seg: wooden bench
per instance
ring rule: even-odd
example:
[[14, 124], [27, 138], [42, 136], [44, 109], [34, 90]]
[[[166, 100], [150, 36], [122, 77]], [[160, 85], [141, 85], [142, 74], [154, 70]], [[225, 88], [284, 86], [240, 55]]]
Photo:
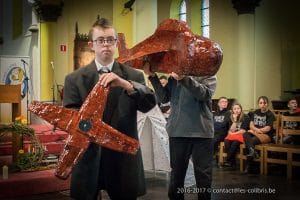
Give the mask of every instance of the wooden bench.
[[[269, 145], [265, 145], [263, 149], [264, 149], [264, 174], [267, 175], [268, 173], [268, 164], [271, 163], [278, 164], [282, 164], [287, 166], [287, 178], [290, 179], [292, 178], [292, 170], [293, 166], [295, 166], [300, 167], [300, 159], [299, 161], [295, 160], [294, 154], [300, 154], [300, 145], [280, 144], [267, 144]], [[277, 152], [285, 154], [283, 157], [278, 156], [276, 158], [275, 155], [271, 156], [271, 152]]]
[[[236, 154], [236, 159], [238, 159], [240, 164], [240, 172], [244, 172], [245, 168], [245, 163], [247, 159], [246, 150], [246, 145], [244, 144], [240, 144], [239, 150], [240, 149], [239, 153]], [[259, 153], [260, 157], [258, 159], [254, 159], [254, 161], [259, 162], [260, 166], [260, 174], [264, 174], [264, 146], [269, 144], [260, 144], [255, 146], [255, 150]], [[224, 142], [220, 142], [219, 149], [219, 165], [223, 165], [225, 160], [227, 156], [227, 154], [225, 151], [225, 144]], [[278, 134], [279, 131], [281, 115], [280, 113], [273, 112], [275, 116], [275, 120], [273, 124], [273, 128], [275, 129], [277, 138], [278, 138], [279, 132]]]
[[[259, 158], [257, 159], [255, 159], [252, 161], [259, 162], [260, 166], [260, 173], [261, 175], [264, 174], [264, 153], [263, 149], [265, 145], [266, 144], [258, 144], [260, 145], [255, 145], [255, 149], [258, 153], [259, 154]], [[240, 147], [239, 157], [240, 161], [240, 172], [243, 172], [245, 169], [245, 164], [247, 160], [246, 150], [246, 146], [245, 144], [241, 144]]]
[[[283, 142], [283, 137], [286, 135], [296, 135], [300, 136], [300, 131], [299, 127], [294, 127], [292, 128], [286, 125], [288, 123], [296, 123], [300, 124], [300, 116], [289, 116], [281, 115], [280, 122], [280, 127], [277, 129], [279, 130], [276, 135], [277, 135], [278, 140], [281, 145]], [[299, 129], [294, 129], [294, 128], [298, 128]]]
[[[224, 163], [227, 157], [227, 153], [225, 151], [225, 144], [224, 142], [220, 142], [219, 149], [218, 162], [220, 166], [224, 165]], [[239, 154], [236, 154], [236, 158], [239, 159]]]
[[[240, 150], [236, 155], [236, 160], [237, 158], [239, 160], [239, 164], [240, 172], [244, 172], [245, 168], [245, 163], [247, 159], [246, 150], [245, 152], [246, 148], [245, 144], [240, 144]], [[255, 148], [258, 152], [260, 156], [258, 159], [255, 159], [253, 160], [260, 163], [260, 174], [263, 174], [264, 170], [263, 169], [263, 148], [264, 145], [256, 145]], [[225, 143], [223, 142], [221, 142], [219, 146], [219, 165], [223, 165], [227, 156], [227, 154], [225, 151]]]

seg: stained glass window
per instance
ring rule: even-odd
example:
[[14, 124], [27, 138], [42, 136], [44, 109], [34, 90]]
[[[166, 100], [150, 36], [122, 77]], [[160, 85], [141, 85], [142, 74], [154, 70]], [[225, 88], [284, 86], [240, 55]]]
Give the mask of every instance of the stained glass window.
[[179, 13], [179, 20], [187, 22], [186, 21], [186, 4], [185, 0], [183, 0], [180, 2]]
[[209, 0], [202, 0], [201, 11], [201, 24], [202, 36], [209, 38], [209, 26], [210, 28], [209, 19]]

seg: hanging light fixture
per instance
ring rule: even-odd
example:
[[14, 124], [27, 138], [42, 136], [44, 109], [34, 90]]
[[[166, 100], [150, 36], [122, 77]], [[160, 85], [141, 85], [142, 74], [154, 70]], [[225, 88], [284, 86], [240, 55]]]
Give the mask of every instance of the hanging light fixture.
[[41, 21], [50, 21], [55, 22], [62, 13], [63, 8], [64, 4], [63, 0], [28, 0], [32, 5], [34, 9], [40, 20]]
[[128, 13], [133, 10], [132, 7], [135, 1], [136, 0], [130, 0], [124, 4], [124, 7], [122, 11], [122, 15], [126, 15]]

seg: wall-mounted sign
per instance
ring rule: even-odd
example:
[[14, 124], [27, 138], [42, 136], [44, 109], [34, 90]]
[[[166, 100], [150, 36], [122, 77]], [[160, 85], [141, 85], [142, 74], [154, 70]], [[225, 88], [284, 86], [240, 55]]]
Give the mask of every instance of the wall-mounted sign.
[[67, 49], [66, 45], [60, 45], [60, 51], [62, 52], [66, 52], [66, 47]]

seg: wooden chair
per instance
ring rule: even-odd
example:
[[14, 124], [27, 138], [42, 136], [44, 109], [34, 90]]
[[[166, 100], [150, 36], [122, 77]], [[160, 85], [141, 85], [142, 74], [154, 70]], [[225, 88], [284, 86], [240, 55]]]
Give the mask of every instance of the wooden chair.
[[[240, 147], [240, 151], [236, 156], [237, 159], [239, 159], [240, 167], [240, 172], [243, 172], [245, 169], [245, 163], [247, 159], [246, 150], [246, 146], [245, 144], [241, 144]], [[260, 166], [260, 174], [264, 174], [264, 147], [268, 145], [269, 144], [261, 144], [255, 146], [255, 150], [258, 151], [258, 152], [260, 156], [258, 159], [254, 159], [254, 161], [259, 162]], [[223, 164], [227, 156], [227, 154], [225, 151], [225, 147], [224, 142], [221, 142], [219, 148], [219, 164]], [[274, 120], [273, 128], [275, 129], [276, 133], [279, 131], [280, 119], [281, 114], [275, 113], [274, 112], [275, 118], [275, 122]], [[279, 136], [275, 137], [278, 138], [278, 137]]]
[[[245, 169], [245, 163], [247, 159], [246, 150], [246, 146], [245, 144], [241, 144], [239, 153], [236, 156], [236, 158], [239, 159], [240, 168], [240, 172], [243, 172]], [[261, 144], [255, 146], [255, 150], [258, 151], [258, 152], [260, 156], [258, 159], [255, 159], [253, 160], [260, 163], [260, 174], [264, 174], [264, 146], [268, 144]], [[224, 142], [221, 142], [219, 146], [219, 165], [223, 165], [225, 160], [227, 156], [227, 154], [225, 151], [225, 146]], [[280, 118], [280, 114], [276, 113], [274, 113], [275, 117], [275, 121], [274, 122], [273, 127], [276, 131], [276, 134], [279, 130]], [[278, 136], [275, 137], [278, 138]]]
[[281, 120], [280, 118], [281, 124], [279, 130], [277, 134], [278, 134], [279, 142], [281, 145], [283, 142], [283, 136], [288, 135], [299, 135], [300, 137], [300, 129], [292, 129], [289, 127], [285, 125], [288, 123], [295, 123], [293, 122], [300, 124], [300, 116], [287, 116], [281, 115]]
[[[293, 122], [291, 123], [296, 122], [300, 124], [300, 116], [288, 116], [280, 115], [280, 121], [279, 123], [280, 125], [276, 133], [277, 143], [278, 144], [271, 144], [264, 147], [264, 174], [268, 175], [268, 165], [269, 163], [278, 164], [282, 164], [287, 166], [287, 177], [288, 179], [292, 178], [292, 170], [293, 166], [300, 166], [300, 161], [296, 161], [294, 158], [295, 153], [296, 154], [300, 154], [300, 146], [298, 145], [282, 144], [283, 142], [283, 136], [288, 135], [300, 135], [300, 129], [291, 129], [291, 127], [285, 125], [288, 123]], [[282, 155], [280, 156], [275, 156], [277, 155], [273, 153], [276, 152]]]
[[273, 127], [275, 131], [275, 141], [273, 141], [277, 144], [279, 143], [280, 137], [279, 135], [281, 122], [281, 115], [283, 114], [278, 113], [274, 113], [275, 117], [275, 120], [273, 124]]
[[[252, 160], [258, 162], [259, 162], [260, 166], [260, 173], [261, 175], [264, 174], [264, 146], [268, 144], [258, 144], [260, 145], [255, 145], [255, 149], [258, 153], [259, 154], [259, 158], [257, 159]], [[243, 172], [245, 169], [245, 163], [247, 160], [246, 150], [246, 146], [245, 144], [241, 144], [240, 147], [239, 157], [240, 161], [240, 172]]]
[[[236, 154], [236, 158], [237, 160], [238, 158], [240, 167], [239, 165], [240, 172], [244, 172], [245, 168], [245, 162], [247, 159], [246, 152], [246, 148], [245, 144], [240, 144], [240, 151]], [[225, 143], [223, 142], [221, 142], [219, 146], [219, 165], [223, 165], [227, 157], [227, 153], [225, 151]], [[256, 144], [255, 149], [259, 152], [260, 156], [259, 158], [254, 160], [255, 161], [260, 162], [260, 174], [263, 174], [263, 145], [257, 145]]]
[[[258, 159], [254, 159], [254, 161], [259, 162], [260, 166], [260, 174], [263, 175], [264, 173], [264, 148], [270, 144], [268, 142], [267, 144], [263, 144], [255, 145], [255, 149], [258, 153], [259, 154], [259, 158]], [[244, 169], [244, 163], [247, 159], [247, 157], [245, 154], [246, 146], [245, 144], [241, 144], [240, 147], [240, 171], [242, 172]], [[274, 128], [276, 133], [279, 131], [280, 119], [281, 114], [279, 113], [273, 112], [274, 116], [275, 116], [275, 120], [273, 123], [273, 128]], [[277, 135], [276, 138], [278, 138]]]
[[[224, 164], [225, 160], [227, 157], [227, 153], [225, 151], [225, 144], [224, 142], [220, 142], [219, 149], [219, 165], [222, 166]], [[237, 153], [236, 155], [236, 159], [240, 160], [240, 153]], [[241, 163], [240, 165], [240, 172], [241, 170]]]
[[221, 167], [223, 165], [225, 160], [227, 156], [227, 153], [225, 151], [225, 144], [224, 142], [220, 142], [219, 147], [218, 162], [218, 163]]
[[[271, 163], [278, 164], [282, 164], [287, 166], [287, 178], [290, 179], [292, 178], [292, 172], [293, 166], [295, 166], [300, 167], [300, 161], [295, 159], [295, 154], [299, 154], [300, 156], [300, 145], [282, 144], [269, 144], [265, 146], [264, 147], [264, 174], [267, 175], [268, 173], [268, 164]], [[274, 157], [274, 153], [272, 157], [271, 151], [272, 152], [278, 152], [282, 154], [286, 154], [283, 156], [278, 156]]]
[[270, 110], [275, 114], [279, 114], [279, 115], [284, 113], [288, 111], [287, 109], [275, 110], [277, 109], [273, 110]]
[[[225, 161], [225, 160], [227, 157], [227, 153], [225, 151], [225, 144], [224, 142], [220, 142], [219, 149], [218, 162], [221, 167], [224, 163]], [[239, 154], [236, 154], [236, 158], [239, 159]]]

